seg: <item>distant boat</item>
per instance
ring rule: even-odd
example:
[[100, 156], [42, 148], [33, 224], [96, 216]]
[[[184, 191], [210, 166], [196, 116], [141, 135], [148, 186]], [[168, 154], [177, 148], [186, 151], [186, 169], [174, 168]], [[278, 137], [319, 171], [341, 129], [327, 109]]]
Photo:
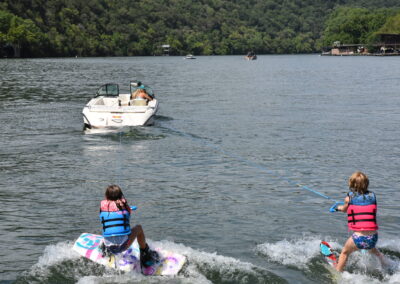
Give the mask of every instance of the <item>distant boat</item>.
[[250, 53], [249, 51], [245, 57], [246, 60], [255, 60], [257, 59], [257, 55], [253, 52], [251, 51]]
[[183, 58], [185, 59], [196, 59], [192, 54], [188, 54], [189, 55], [185, 55], [187, 56]]

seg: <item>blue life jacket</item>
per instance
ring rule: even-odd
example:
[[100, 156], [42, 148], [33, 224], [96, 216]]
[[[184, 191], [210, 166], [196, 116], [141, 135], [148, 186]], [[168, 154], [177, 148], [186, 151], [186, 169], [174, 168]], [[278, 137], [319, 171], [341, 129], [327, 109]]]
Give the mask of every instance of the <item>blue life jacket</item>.
[[100, 220], [102, 224], [103, 228], [103, 236], [106, 237], [128, 235], [131, 233], [130, 222], [129, 224], [130, 217], [130, 213], [126, 210], [122, 210], [113, 212], [104, 211], [100, 211]]

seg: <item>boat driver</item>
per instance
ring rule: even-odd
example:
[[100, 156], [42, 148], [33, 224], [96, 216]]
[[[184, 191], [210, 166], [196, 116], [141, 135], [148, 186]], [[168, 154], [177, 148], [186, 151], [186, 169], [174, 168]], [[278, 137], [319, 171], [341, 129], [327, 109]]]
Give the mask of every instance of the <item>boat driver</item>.
[[148, 102], [154, 99], [149, 95], [147, 94], [145, 89], [141, 88], [138, 88], [136, 91], [131, 94], [131, 98], [132, 100], [137, 99], [143, 99], [147, 101]]

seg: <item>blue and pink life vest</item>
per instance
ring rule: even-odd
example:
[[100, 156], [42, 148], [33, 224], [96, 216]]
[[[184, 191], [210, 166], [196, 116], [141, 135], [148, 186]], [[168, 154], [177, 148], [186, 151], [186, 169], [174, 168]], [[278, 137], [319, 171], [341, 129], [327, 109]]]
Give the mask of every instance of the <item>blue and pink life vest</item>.
[[117, 207], [114, 201], [106, 200], [102, 200], [100, 208], [100, 219], [102, 226], [103, 236], [106, 237], [128, 235], [131, 233], [130, 222], [130, 209], [128, 210], [125, 209], [121, 210]]
[[377, 204], [375, 194], [372, 192], [368, 192], [365, 194], [361, 194], [350, 192], [348, 195], [350, 199], [349, 204], [347, 211], [348, 218], [348, 226], [349, 230], [358, 231], [373, 231], [378, 230], [377, 219], [376, 221], [377, 208]]

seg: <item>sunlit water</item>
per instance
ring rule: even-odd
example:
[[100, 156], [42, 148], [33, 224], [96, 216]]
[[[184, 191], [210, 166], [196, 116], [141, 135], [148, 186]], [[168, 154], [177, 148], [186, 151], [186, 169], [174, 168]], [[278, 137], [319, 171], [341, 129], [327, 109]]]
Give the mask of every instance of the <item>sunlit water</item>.
[[[322, 57], [315, 55], [298, 56], [261, 56], [255, 61], [247, 61], [240, 56], [199, 57], [195, 60], [184, 60], [180, 57], [96, 58], [10, 60], [0, 61], [0, 237], [0, 279], [7, 283], [327, 283], [400, 283], [400, 271], [397, 267], [400, 257], [399, 171], [400, 167], [400, 84], [399, 57]], [[187, 255], [188, 264], [176, 278], [146, 277], [135, 274], [122, 274], [105, 268], [80, 257], [72, 249], [73, 242], [82, 232], [101, 233], [97, 209], [107, 186], [112, 183], [120, 184], [131, 204], [139, 206], [132, 222], [142, 224], [151, 244]], [[331, 273], [319, 253], [319, 241], [328, 240], [339, 251], [348, 236], [344, 214], [328, 212], [332, 201], [310, 192], [295, 183], [305, 185], [335, 200], [344, 199], [347, 179], [356, 170], [366, 171], [370, 178], [370, 189], [378, 193], [380, 236], [378, 245], [393, 264], [391, 274], [381, 268], [376, 259], [366, 254], [356, 253], [350, 257], [346, 272], [339, 276]], [[82, 108], [102, 83], [115, 82], [126, 92], [132, 79], [139, 79], [153, 87], [160, 102], [160, 109], [154, 126], [94, 133], [83, 133]]]

